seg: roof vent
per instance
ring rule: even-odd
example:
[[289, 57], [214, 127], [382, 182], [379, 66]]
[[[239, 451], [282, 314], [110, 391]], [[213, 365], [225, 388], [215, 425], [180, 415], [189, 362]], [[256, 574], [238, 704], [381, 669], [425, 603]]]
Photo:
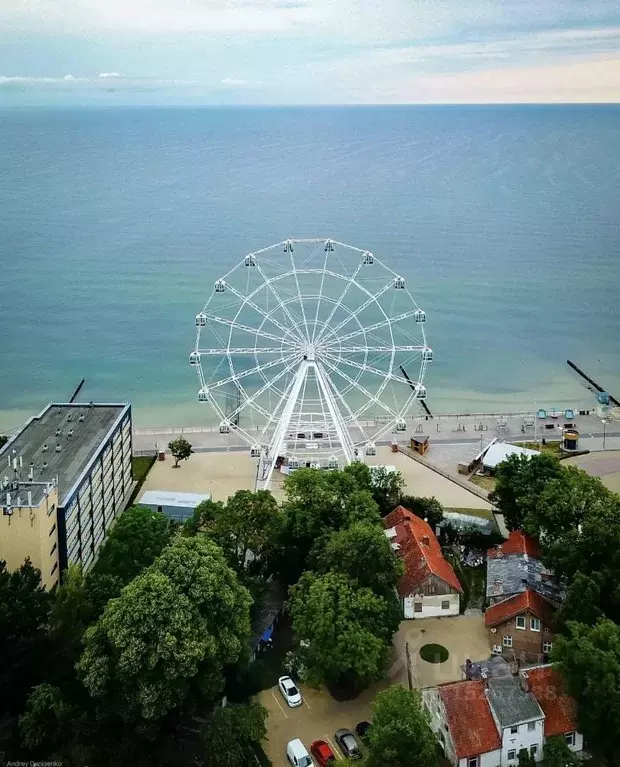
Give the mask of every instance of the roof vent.
[[67, 433], [67, 437], [72, 437], [74, 433], [74, 431], [73, 429], [69, 429]]
[[62, 448], [60, 443], [57, 443], [55, 449], [56, 452], [60, 452]]
[[72, 421], [73, 417], [72, 413], [71, 415], [70, 413], [67, 417], [67, 421]]
[[42, 473], [44, 470], [48, 468], [48, 464], [47, 462], [43, 462], [41, 468]]
[[48, 444], [46, 443], [44, 443], [42, 447], [42, 452], [47, 452], [48, 448]]
[[80, 413], [78, 417], [78, 421], [81, 422], [83, 422], [85, 419], [85, 417], [83, 413]]
[[61, 429], [59, 428], [58, 427], [55, 431], [55, 436], [57, 437], [61, 435]]
[[391, 546], [394, 551], [399, 551], [400, 549], [400, 544], [398, 543], [392, 543]]

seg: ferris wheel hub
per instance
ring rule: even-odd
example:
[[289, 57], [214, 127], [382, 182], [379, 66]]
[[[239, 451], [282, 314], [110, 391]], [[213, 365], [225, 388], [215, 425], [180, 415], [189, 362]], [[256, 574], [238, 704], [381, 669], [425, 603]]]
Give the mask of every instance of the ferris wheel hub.
[[316, 349], [314, 343], [310, 343], [305, 346], [304, 350], [303, 359], [307, 361], [314, 362], [316, 358]]

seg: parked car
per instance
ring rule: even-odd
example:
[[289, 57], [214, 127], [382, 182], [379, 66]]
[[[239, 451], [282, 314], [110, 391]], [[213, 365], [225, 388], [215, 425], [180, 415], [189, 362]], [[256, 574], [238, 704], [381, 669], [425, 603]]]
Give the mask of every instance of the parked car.
[[302, 703], [302, 697], [298, 689], [291, 678], [288, 676], [283, 676], [278, 679], [278, 686], [281, 693], [289, 706], [290, 707], [299, 707]]
[[340, 729], [335, 732], [335, 738], [339, 746], [345, 757], [353, 759], [361, 759], [361, 752], [358, 744], [352, 732], [347, 729]]
[[330, 746], [324, 740], [316, 740], [311, 745], [310, 750], [319, 767], [327, 767], [336, 761], [335, 756]]
[[357, 724], [355, 728], [355, 732], [358, 737], [362, 740], [366, 738], [371, 727], [371, 723], [367, 721], [362, 721]]
[[287, 744], [287, 756], [288, 760], [293, 767], [313, 767], [312, 759], [305, 747], [300, 739], [294, 739]]

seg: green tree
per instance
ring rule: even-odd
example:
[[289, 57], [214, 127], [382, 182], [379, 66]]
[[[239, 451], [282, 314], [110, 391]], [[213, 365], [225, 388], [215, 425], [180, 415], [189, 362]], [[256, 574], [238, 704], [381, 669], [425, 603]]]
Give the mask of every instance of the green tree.
[[249, 620], [250, 598], [246, 589], [240, 585], [234, 572], [227, 564], [219, 547], [206, 536], [192, 538], [177, 538], [147, 570], [125, 587], [120, 596], [109, 603], [99, 621], [86, 632], [84, 652], [78, 663], [78, 671], [91, 696], [103, 702], [108, 710], [119, 714], [125, 721], [157, 719], [182, 704], [189, 694], [208, 700], [214, 699], [223, 686], [223, 667], [238, 661], [247, 650], [250, 627]]
[[[592, 626], [601, 618], [604, 617], [601, 607], [603, 603], [603, 591], [606, 587], [605, 579], [602, 573], [594, 573], [586, 575], [578, 571], [571, 581], [566, 592], [566, 596], [555, 616], [556, 627], [563, 631], [568, 622], [578, 618], [581, 623]], [[620, 584], [613, 582], [614, 590], [619, 588]]]
[[435, 767], [437, 762], [436, 757], [436, 741], [429, 724], [429, 719], [418, 690], [408, 690], [400, 685], [395, 685], [378, 694], [374, 700], [372, 726], [368, 734], [368, 757], [366, 763], [366, 767], [409, 767], [414, 764], [418, 767]]
[[29, 559], [20, 568], [12, 572], [8, 570], [4, 561], [0, 562], [0, 672], [0, 752], [13, 746], [17, 733], [17, 717], [23, 711], [31, 688], [45, 680], [52, 660], [53, 647], [47, 630], [52, 604], [52, 595], [41, 586], [41, 572], [32, 566]]
[[351, 477], [355, 480], [357, 488], [361, 490], [366, 490], [372, 493], [372, 476], [370, 467], [359, 461], [355, 461], [343, 468], [343, 473]]
[[617, 725], [620, 720], [620, 626], [607, 619], [601, 619], [594, 627], [569, 621], [566, 635], [556, 637], [551, 657], [566, 680], [568, 691], [578, 702], [579, 727], [592, 751], [614, 764], [620, 749], [620, 732]]
[[401, 497], [400, 504], [422, 519], [426, 519], [433, 530], [444, 520], [443, 507], [435, 497], [419, 497], [406, 495]]
[[563, 736], [553, 736], [546, 739], [543, 749], [543, 758], [542, 763], [543, 767], [578, 767], [582, 762], [569, 747], [566, 743]]
[[518, 767], [536, 767], [536, 761], [533, 755], [529, 752], [527, 748], [521, 748], [518, 753]]
[[315, 568], [319, 573], [336, 572], [344, 575], [361, 587], [369, 587], [373, 592], [395, 602], [396, 611], [400, 611], [400, 606], [395, 591], [404, 569], [402, 561], [395, 555], [388, 540], [380, 526], [363, 523], [356, 523], [331, 534], [324, 544], [322, 542], [315, 555]]
[[220, 501], [215, 501], [208, 499], [199, 504], [195, 509], [192, 517], [185, 522], [182, 533], [185, 535], [194, 535], [199, 532], [208, 533], [212, 531], [215, 521], [221, 514], [224, 508], [224, 503]]
[[266, 736], [267, 732], [266, 726], [267, 710], [257, 702], [253, 701], [246, 705], [229, 705], [215, 709], [202, 731], [204, 746], [203, 763], [205, 767], [244, 767], [255, 762], [254, 747], [259, 745]]
[[379, 507], [381, 516], [385, 516], [397, 506], [400, 502], [405, 483], [401, 473], [397, 471], [391, 471], [384, 467], [371, 467], [371, 485], [373, 498]]
[[167, 516], [146, 507], [135, 506], [129, 508], [119, 517], [100, 550], [99, 556], [92, 570], [96, 575], [109, 575], [118, 580], [122, 588], [146, 568], [152, 564], [172, 538], [174, 528]]
[[190, 443], [183, 437], [180, 437], [175, 440], [173, 440], [167, 445], [175, 461], [174, 468], [178, 468], [181, 460], [188, 460], [191, 455], [194, 451]]
[[562, 467], [556, 458], [548, 453], [543, 453], [530, 457], [513, 455], [499, 464], [496, 470], [496, 488], [489, 496], [489, 500], [502, 512], [506, 524], [509, 530], [515, 530], [523, 528], [526, 519], [531, 511], [535, 509], [539, 497], [550, 480], [559, 477], [562, 471]]
[[387, 667], [391, 639], [398, 626], [398, 616], [394, 616], [387, 602], [367, 588], [358, 588], [346, 576], [336, 573], [320, 575], [308, 571], [291, 590], [289, 606], [295, 633], [302, 642], [303, 661], [308, 671], [308, 679], [313, 683], [327, 683], [357, 692], [380, 678]]

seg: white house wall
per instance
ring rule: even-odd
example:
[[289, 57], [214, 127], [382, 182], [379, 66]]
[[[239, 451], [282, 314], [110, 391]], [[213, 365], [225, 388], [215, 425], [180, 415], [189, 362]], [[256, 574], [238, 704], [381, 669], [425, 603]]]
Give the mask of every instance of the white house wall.
[[[507, 767], [518, 764], [518, 752], [523, 749], [529, 750], [532, 745], [537, 745], [536, 761], [540, 761], [542, 756], [544, 737], [544, 719], [539, 719], [534, 722], [534, 731], [528, 731], [528, 723], [518, 725], [518, 732], [512, 735], [509, 727], [503, 730], [502, 740], [501, 759], [502, 767]], [[515, 750], [515, 756], [514, 760], [508, 760], [508, 751]]]
[[[479, 767], [500, 767], [501, 757], [501, 750], [496, 750], [479, 755]], [[468, 767], [468, 758], [463, 758], [459, 760], [458, 767]]]
[[[458, 616], [460, 611], [460, 597], [459, 593], [450, 593], [452, 594], [425, 596], [413, 596], [405, 597], [403, 601], [403, 613], [405, 618], [412, 619], [436, 617]], [[414, 603], [422, 602], [422, 612], [414, 612]], [[442, 602], [448, 601], [450, 605], [448, 609], [442, 609]]]

